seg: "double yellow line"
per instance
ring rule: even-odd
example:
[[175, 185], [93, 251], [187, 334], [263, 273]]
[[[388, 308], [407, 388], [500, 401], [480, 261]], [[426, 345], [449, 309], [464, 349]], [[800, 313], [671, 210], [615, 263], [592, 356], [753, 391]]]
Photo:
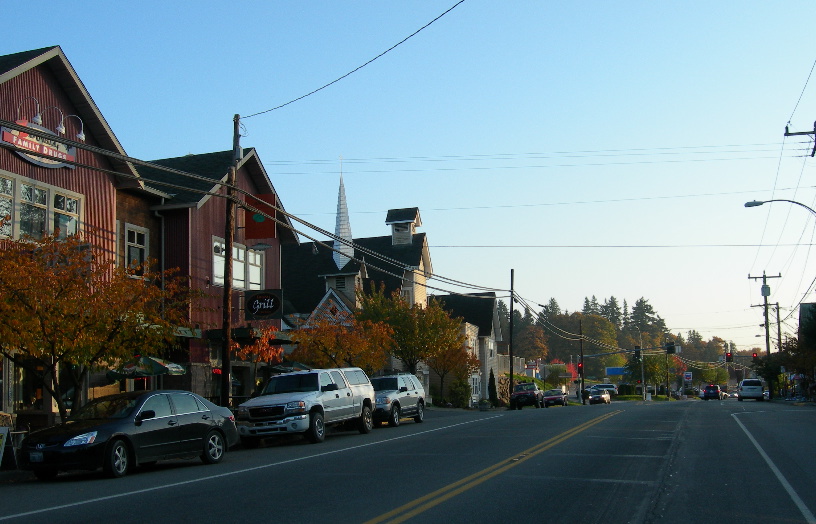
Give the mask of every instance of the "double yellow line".
[[368, 521], [364, 524], [377, 524], [387, 521], [393, 524], [404, 522], [480, 484], [517, 466], [539, 454], [607, 419], [622, 412], [620, 410], [616, 410], [586, 422], [534, 446], [516, 455], [475, 473]]

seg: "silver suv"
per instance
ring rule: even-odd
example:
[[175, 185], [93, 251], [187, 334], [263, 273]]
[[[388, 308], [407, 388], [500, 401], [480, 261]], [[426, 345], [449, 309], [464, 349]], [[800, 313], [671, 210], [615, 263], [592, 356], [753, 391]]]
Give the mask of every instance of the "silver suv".
[[355, 422], [360, 433], [369, 433], [373, 426], [372, 412], [374, 401], [374, 391], [367, 375], [361, 368], [336, 368], [332, 369], [315, 369], [272, 376], [260, 395], [240, 405], [236, 413], [236, 423], [242, 444], [246, 447], [257, 447], [261, 438], [287, 433], [303, 433], [313, 443], [323, 442], [326, 426], [347, 422]]
[[374, 421], [380, 424], [388, 422], [389, 426], [395, 427], [399, 425], [402, 417], [408, 417], [412, 416], [415, 422], [420, 423], [424, 420], [425, 392], [420, 380], [410, 374], [400, 374], [370, 378], [375, 392], [376, 401], [374, 413]]

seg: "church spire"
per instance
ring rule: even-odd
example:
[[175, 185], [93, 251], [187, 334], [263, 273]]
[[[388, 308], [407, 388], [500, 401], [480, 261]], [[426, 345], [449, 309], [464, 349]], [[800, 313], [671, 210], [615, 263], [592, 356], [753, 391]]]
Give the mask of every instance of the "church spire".
[[[340, 238], [348, 242], [352, 242], [352, 236], [342, 174], [342, 162], [341, 167], [340, 183], [338, 197], [336, 221], [335, 235]], [[342, 269], [350, 260], [354, 256], [354, 251], [353, 247], [337, 240], [334, 240], [334, 248], [333, 259], [338, 269]]]

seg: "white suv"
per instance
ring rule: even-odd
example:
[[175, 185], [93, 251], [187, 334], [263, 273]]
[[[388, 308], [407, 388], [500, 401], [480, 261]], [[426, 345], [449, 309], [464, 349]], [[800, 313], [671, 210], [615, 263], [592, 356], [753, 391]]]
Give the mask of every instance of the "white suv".
[[755, 399], [758, 401], [764, 400], [762, 382], [758, 379], [745, 379], [740, 382], [737, 390], [738, 400], [741, 401], [745, 399]]

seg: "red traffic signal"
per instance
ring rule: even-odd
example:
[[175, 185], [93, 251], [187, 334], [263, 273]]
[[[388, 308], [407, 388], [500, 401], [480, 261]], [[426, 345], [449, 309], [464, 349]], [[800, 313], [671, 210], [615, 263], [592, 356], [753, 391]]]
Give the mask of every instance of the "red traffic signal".
[[755, 351], [753, 354], [752, 352], [752, 358], [754, 362], [757, 362], [758, 360], [758, 355]]
[[577, 365], [578, 374], [579, 376], [583, 376], [583, 362], [579, 362]]
[[726, 362], [733, 362], [733, 355], [731, 352], [727, 352], [726, 355]]

